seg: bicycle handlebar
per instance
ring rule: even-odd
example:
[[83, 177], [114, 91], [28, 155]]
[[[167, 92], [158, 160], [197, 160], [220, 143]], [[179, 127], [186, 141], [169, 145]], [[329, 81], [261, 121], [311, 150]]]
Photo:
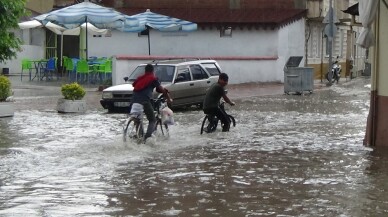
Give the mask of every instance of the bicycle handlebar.
[[152, 99], [152, 103], [154, 108], [154, 110], [159, 112], [160, 107], [164, 102], [165, 104], [166, 100], [163, 96], [162, 94], [161, 96], [160, 96], [156, 99]]

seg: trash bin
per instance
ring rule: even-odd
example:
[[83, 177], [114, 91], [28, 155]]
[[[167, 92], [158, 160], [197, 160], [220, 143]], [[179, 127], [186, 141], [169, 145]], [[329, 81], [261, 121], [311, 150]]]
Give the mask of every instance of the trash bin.
[[303, 58], [302, 56], [291, 56], [286, 63], [285, 67], [284, 68], [284, 92], [287, 94], [293, 93], [297, 94], [301, 94], [305, 91], [307, 91], [311, 94], [313, 92], [314, 84], [313, 67], [298, 67]]

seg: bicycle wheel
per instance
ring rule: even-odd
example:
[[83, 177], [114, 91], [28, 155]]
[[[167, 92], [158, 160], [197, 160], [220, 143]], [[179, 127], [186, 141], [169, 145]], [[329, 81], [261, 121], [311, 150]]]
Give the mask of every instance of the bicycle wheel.
[[228, 116], [230, 120], [233, 125], [234, 128], [236, 126], [236, 122], [234, 117], [232, 115], [228, 115]]
[[131, 139], [137, 142], [137, 143], [141, 143], [143, 141], [144, 133], [143, 127], [141, 121], [138, 120], [134, 118], [130, 118], [127, 122], [124, 128], [123, 136], [123, 140], [124, 142], [127, 141], [127, 138]]
[[207, 115], [206, 115], [203, 121], [201, 126], [201, 130], [200, 134], [203, 134], [203, 132], [210, 133], [215, 131], [217, 127], [218, 123], [218, 119], [215, 117], [212, 118]]
[[161, 119], [159, 118], [156, 123], [155, 130], [155, 131], [159, 130], [157, 129], [160, 128], [161, 135], [167, 138], [169, 138], [170, 134], [169, 133], [169, 129], [167, 124], [163, 124]]

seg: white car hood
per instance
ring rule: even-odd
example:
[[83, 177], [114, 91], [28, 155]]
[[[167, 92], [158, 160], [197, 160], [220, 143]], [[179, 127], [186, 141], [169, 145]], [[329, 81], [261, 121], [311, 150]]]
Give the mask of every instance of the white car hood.
[[109, 87], [103, 90], [104, 92], [107, 91], [133, 91], [134, 87], [131, 85], [133, 84], [127, 83], [123, 84], [122, 84]]

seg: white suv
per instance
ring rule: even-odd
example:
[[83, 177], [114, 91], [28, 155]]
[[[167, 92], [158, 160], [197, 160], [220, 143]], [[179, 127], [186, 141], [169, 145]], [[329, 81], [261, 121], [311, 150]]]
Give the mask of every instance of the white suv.
[[[171, 107], [175, 108], [193, 105], [201, 106], [207, 90], [212, 84], [218, 81], [218, 76], [222, 71], [216, 60], [169, 60], [167, 61], [156, 61], [149, 63], [154, 65], [155, 76], [160, 80], [162, 86], [168, 89], [173, 100]], [[146, 64], [140, 64], [129, 76], [124, 78], [125, 82], [124, 84], [116, 85], [103, 90], [102, 97], [100, 101], [101, 105], [110, 112], [118, 112], [116, 111], [128, 112], [133, 92], [133, 88], [132, 84], [135, 79], [144, 73]], [[158, 97], [157, 93], [155, 93], [153, 97]]]

